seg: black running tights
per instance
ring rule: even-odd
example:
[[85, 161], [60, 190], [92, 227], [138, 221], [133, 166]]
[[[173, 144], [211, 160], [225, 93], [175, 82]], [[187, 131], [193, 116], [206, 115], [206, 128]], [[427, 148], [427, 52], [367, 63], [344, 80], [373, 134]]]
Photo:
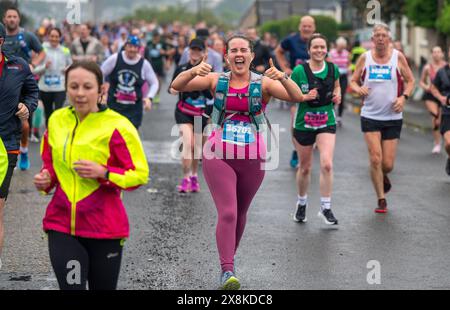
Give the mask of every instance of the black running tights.
[[75, 237], [70, 235], [54, 231], [48, 231], [48, 237], [49, 251], [51, 263], [57, 278], [59, 286], [61, 290], [86, 290], [87, 282], [90, 290], [112, 290], [116, 289], [119, 275], [122, 255], [122, 239], [91, 239]]

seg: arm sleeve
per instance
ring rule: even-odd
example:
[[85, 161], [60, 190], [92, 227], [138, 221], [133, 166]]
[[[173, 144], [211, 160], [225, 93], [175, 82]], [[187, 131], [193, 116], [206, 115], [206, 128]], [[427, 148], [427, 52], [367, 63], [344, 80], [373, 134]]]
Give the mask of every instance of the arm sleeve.
[[38, 38], [32, 33], [30, 33], [30, 47], [34, 52], [38, 54], [42, 52], [43, 50], [43, 48]]
[[172, 82], [173, 82], [178, 75], [182, 72], [181, 67], [182, 66], [177, 66], [174, 72], [173, 76], [171, 80], [171, 83], [169, 84], [168, 91], [170, 94], [170, 90]]
[[338, 66], [335, 64], [333, 64], [334, 68], [334, 76], [335, 74], [334, 78], [335, 80], [339, 80], [340, 78], [340, 72]]
[[281, 41], [280, 45], [282, 49], [288, 51], [290, 48], [290, 42], [289, 37], [287, 37]]
[[34, 112], [36, 109], [38, 104], [39, 90], [37, 83], [27, 63], [23, 62], [23, 64], [26, 76], [22, 87], [21, 94], [21, 98], [22, 102], [26, 105], [30, 113]]
[[51, 178], [51, 182], [50, 186], [46, 189], [44, 191], [48, 194], [54, 187], [57, 183], [57, 179], [55, 171], [53, 166], [52, 153], [51, 146], [49, 145], [48, 130], [46, 130], [44, 134], [44, 137], [41, 143], [41, 146], [40, 151], [43, 164], [41, 171], [45, 169], [47, 169], [49, 172]]
[[102, 72], [104, 76], [104, 81], [106, 78], [106, 77], [110, 75], [114, 69], [114, 66], [115, 68], [117, 62], [117, 58], [118, 54], [115, 54], [110, 57], [102, 64], [101, 69]]
[[109, 144], [110, 152], [110, 157], [106, 166], [109, 171], [109, 180], [98, 180], [101, 184], [125, 190], [133, 190], [148, 182], [149, 169], [144, 150], [136, 129], [130, 124], [124, 128], [115, 130], [112, 136]]
[[143, 72], [143, 76], [149, 85], [149, 89], [148, 93], [146, 97], [151, 98], [155, 97], [158, 91], [159, 87], [159, 82], [157, 77], [150, 63], [146, 60], [144, 60]]

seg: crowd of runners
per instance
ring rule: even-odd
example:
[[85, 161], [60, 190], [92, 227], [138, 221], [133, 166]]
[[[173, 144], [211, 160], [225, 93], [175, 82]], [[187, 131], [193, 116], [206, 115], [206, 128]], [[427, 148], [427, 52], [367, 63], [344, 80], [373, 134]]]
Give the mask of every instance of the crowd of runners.
[[[34, 34], [20, 27], [20, 12], [14, 7], [5, 12], [0, 29], [0, 254], [4, 241], [3, 213], [13, 174], [30, 168], [28, 141], [41, 142], [42, 168], [33, 180], [37, 190], [52, 196], [43, 221], [43, 229], [47, 233], [50, 259], [61, 289], [99, 289], [116, 289], [124, 242], [129, 236], [129, 225], [121, 194], [122, 190], [132, 190], [147, 183], [149, 171], [138, 130], [142, 124], [144, 111], [159, 103], [159, 93], [164, 90], [177, 97], [173, 120], [177, 124], [182, 142], [179, 193], [193, 193], [201, 191], [198, 173], [201, 159], [203, 173], [217, 211], [216, 239], [221, 268], [220, 285], [221, 289], [237, 289], [241, 286], [234, 267], [234, 258], [244, 232], [249, 208], [264, 178], [263, 164], [266, 158], [267, 131], [272, 131], [266, 105], [281, 101], [287, 103], [291, 112], [292, 157], [289, 164], [296, 170], [297, 202], [295, 206], [294, 221], [307, 222], [308, 195], [315, 148], [320, 156], [320, 207], [317, 213], [327, 225], [338, 225], [338, 220], [332, 210], [333, 174], [333, 158], [338, 127], [342, 126], [346, 92], [350, 91], [361, 99], [361, 128], [368, 150], [369, 168], [376, 198], [375, 213], [385, 213], [389, 210], [386, 195], [393, 187], [388, 176], [393, 170], [402, 127], [404, 107], [416, 88], [414, 75], [403, 52], [394, 45], [389, 27], [381, 23], [373, 26], [371, 50], [365, 51], [356, 40], [350, 50], [350, 40], [340, 37], [333, 43], [317, 31], [314, 17], [304, 16], [300, 22], [298, 32], [280, 40], [268, 32], [259, 36], [255, 27], [228, 33], [202, 23], [192, 26], [176, 22], [163, 27], [155, 23], [135, 22], [94, 25], [57, 25], [46, 19]], [[423, 68], [418, 86], [424, 89], [423, 101], [431, 115], [434, 142], [432, 153], [441, 153], [441, 139], [448, 157], [444, 171], [450, 176], [450, 67], [441, 48], [437, 46], [432, 49], [430, 62]], [[81, 283], [75, 285], [66, 282], [67, 263], [73, 259], [82, 263]], [[162, 88], [166, 81], [171, 81], [167, 90]]]

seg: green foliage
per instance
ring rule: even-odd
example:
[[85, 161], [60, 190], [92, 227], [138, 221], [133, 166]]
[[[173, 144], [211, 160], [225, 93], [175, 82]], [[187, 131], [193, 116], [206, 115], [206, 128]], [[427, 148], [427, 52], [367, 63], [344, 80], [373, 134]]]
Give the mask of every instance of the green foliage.
[[[191, 24], [195, 24], [198, 20], [199, 16], [195, 13], [189, 10], [188, 8], [181, 5], [171, 6], [163, 9], [150, 7], [143, 7], [136, 10], [133, 15], [125, 17], [124, 20], [135, 20], [156, 21], [160, 24], [167, 24], [171, 23], [175, 20]], [[201, 13], [200, 19], [204, 21], [209, 25], [216, 25], [223, 28], [224, 24], [223, 21], [216, 16], [211, 10], [204, 9]]]
[[[298, 26], [300, 22], [301, 16], [292, 16], [286, 19], [267, 22], [260, 26], [260, 33], [269, 32], [275, 34], [280, 38], [283, 38], [290, 34], [298, 31]], [[337, 37], [338, 25], [336, 21], [332, 18], [327, 16], [317, 15], [318, 16], [313, 16], [316, 22], [317, 32], [319, 32], [326, 36], [330, 41], [334, 41]]]
[[441, 13], [440, 17], [437, 19], [436, 24], [436, 28], [441, 32], [447, 35], [450, 35], [450, 4], [446, 4], [444, 7], [443, 11]]
[[411, 20], [415, 25], [426, 28], [435, 28], [438, 15], [438, 7], [437, 0], [406, 0], [406, 14], [409, 20]]

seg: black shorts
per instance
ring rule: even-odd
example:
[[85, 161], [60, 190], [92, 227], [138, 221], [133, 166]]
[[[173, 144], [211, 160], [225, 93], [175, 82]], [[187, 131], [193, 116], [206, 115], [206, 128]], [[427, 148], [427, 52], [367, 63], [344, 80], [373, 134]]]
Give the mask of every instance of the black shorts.
[[431, 101], [435, 103], [439, 106], [441, 105], [440, 101], [430, 93], [428, 92], [424, 92], [422, 99], [422, 100], [427, 101]]
[[332, 126], [328, 126], [324, 128], [318, 129], [314, 131], [302, 131], [294, 128], [293, 133], [293, 135], [295, 139], [300, 145], [304, 146], [308, 146], [312, 145], [316, 142], [316, 138], [318, 134], [327, 133], [335, 134], [336, 132], [336, 126], [334, 125]]
[[8, 167], [6, 175], [0, 187], [0, 199], [6, 199], [7, 198], [12, 177], [17, 162], [18, 156], [17, 154], [8, 154]]
[[450, 131], [450, 115], [442, 115], [440, 131], [443, 136], [446, 132]]
[[[176, 109], [175, 112], [175, 116], [176, 124], [190, 124], [194, 125], [194, 116], [188, 115], [178, 110], [180, 109]], [[203, 117], [202, 118], [202, 133], [207, 125], [208, 119], [209, 118]]]
[[370, 119], [361, 116], [361, 129], [363, 133], [370, 132], [380, 132], [382, 140], [387, 140], [400, 139], [401, 132], [402, 128], [403, 120], [396, 120], [382, 121]]

